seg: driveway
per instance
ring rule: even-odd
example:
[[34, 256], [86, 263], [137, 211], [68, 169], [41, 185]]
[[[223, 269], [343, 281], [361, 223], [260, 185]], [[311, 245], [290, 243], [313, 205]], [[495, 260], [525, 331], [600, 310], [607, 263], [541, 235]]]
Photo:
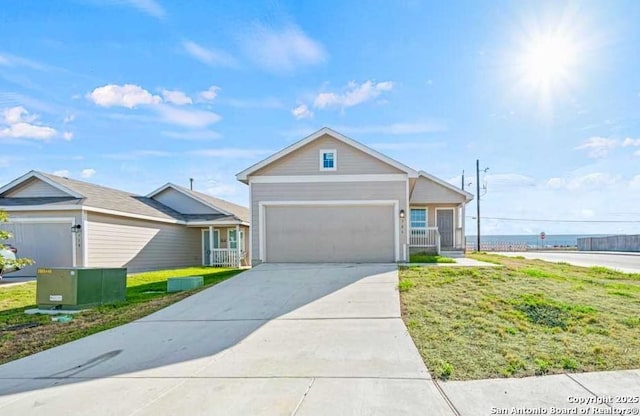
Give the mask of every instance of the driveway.
[[555, 251], [553, 252], [500, 252], [495, 254], [510, 256], [521, 256], [531, 259], [538, 259], [551, 262], [564, 262], [575, 265], [584, 267], [601, 266], [617, 270], [628, 273], [640, 273], [640, 253], [603, 252]]
[[0, 413], [10, 415], [220, 415], [411, 415], [420, 414], [453, 415], [430, 377], [400, 317], [396, 265], [262, 265], [136, 322], [103, 332], [29, 357], [0, 366]]

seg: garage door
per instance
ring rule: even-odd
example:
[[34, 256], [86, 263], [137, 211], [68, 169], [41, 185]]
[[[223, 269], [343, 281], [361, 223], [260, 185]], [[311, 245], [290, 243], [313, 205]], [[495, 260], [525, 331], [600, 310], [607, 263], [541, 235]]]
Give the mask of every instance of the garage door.
[[0, 223], [0, 228], [13, 234], [13, 237], [5, 242], [18, 248], [18, 256], [35, 260], [35, 264], [6, 276], [10, 277], [35, 276], [37, 267], [71, 267], [73, 263], [72, 253], [71, 222], [57, 223], [40, 222], [36, 223], [26, 222]]
[[383, 206], [265, 206], [265, 262], [395, 262], [394, 237], [394, 211], [391, 205]]

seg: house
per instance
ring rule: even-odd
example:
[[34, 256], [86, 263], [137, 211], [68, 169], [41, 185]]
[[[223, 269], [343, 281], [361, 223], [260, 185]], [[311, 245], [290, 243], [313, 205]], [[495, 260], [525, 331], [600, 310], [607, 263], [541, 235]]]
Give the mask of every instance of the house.
[[248, 209], [214, 197], [169, 183], [145, 196], [137, 195], [93, 184], [36, 171], [31, 171], [0, 188], [0, 208], [9, 214], [9, 223], [0, 224], [0, 228], [11, 232], [13, 236], [8, 243], [18, 247], [20, 256], [34, 259], [37, 263], [11, 275], [33, 276], [37, 267], [127, 267], [129, 272], [198, 265], [240, 266], [248, 264], [250, 258], [247, 235], [249, 231]]
[[417, 171], [329, 128], [324, 128], [236, 174], [238, 180], [249, 185], [251, 226], [250, 244], [253, 266], [262, 262], [384, 262], [407, 261], [411, 252], [434, 252], [463, 251], [465, 246], [464, 219], [465, 204], [472, 200], [472, 195], [423, 171]]

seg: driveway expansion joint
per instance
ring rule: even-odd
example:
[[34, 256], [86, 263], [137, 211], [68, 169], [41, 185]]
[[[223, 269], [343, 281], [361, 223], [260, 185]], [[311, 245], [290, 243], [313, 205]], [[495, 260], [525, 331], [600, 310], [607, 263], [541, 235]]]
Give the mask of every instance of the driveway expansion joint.
[[294, 409], [291, 414], [291, 416], [295, 416], [300, 408], [303, 402], [309, 393], [315, 381], [315, 378], [312, 378], [306, 390], [303, 394], [301, 398]]
[[[567, 373], [564, 373], [564, 375], [577, 384], [582, 388], [592, 395], [597, 398], [599, 397], [596, 393], [591, 390], [579, 381]], [[613, 408], [610, 403], [607, 402], [603, 403], [603, 404], [610, 408]]]

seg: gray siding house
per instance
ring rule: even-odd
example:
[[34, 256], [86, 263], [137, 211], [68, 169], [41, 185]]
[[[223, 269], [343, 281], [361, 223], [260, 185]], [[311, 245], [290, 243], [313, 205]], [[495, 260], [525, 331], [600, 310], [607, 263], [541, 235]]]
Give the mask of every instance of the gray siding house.
[[0, 208], [9, 214], [10, 222], [0, 224], [0, 228], [11, 232], [14, 236], [7, 242], [18, 247], [20, 256], [34, 259], [37, 263], [11, 275], [14, 276], [33, 276], [37, 267], [127, 267], [130, 272], [198, 265], [233, 266], [248, 265], [250, 257], [248, 240], [249, 226], [248, 209], [214, 197], [169, 183], [146, 196], [135, 195], [122, 191], [36, 171], [32, 171], [0, 188]]
[[252, 265], [267, 262], [384, 262], [407, 261], [411, 252], [464, 251], [464, 212], [466, 203], [472, 200], [472, 195], [425, 172], [415, 170], [329, 128], [324, 128], [318, 131], [237, 174], [237, 180], [249, 185], [250, 196], [251, 240]]

